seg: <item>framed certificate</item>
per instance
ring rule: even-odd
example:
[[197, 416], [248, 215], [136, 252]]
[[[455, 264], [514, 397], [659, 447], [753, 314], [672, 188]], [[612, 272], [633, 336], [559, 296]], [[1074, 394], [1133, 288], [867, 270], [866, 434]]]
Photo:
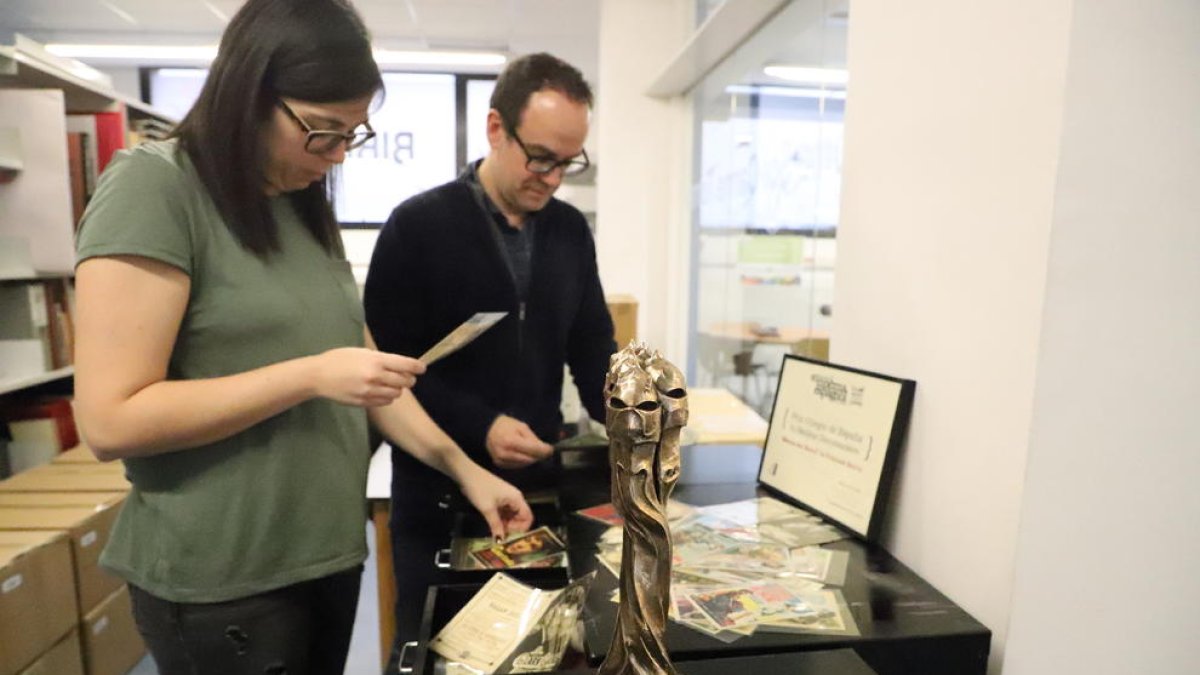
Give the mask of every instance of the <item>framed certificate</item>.
[[869, 541], [877, 541], [899, 453], [909, 423], [916, 382], [790, 355], [783, 361], [759, 474], [760, 483]]

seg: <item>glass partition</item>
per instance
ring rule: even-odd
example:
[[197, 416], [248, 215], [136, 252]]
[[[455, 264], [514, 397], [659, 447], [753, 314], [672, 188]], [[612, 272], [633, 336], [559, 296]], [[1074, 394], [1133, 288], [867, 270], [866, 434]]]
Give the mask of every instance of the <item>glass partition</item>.
[[690, 380], [700, 387], [725, 387], [765, 415], [769, 411], [783, 354], [791, 352], [820, 359], [828, 359], [841, 179], [843, 124], [846, 82], [845, 57], [846, 3], [797, 0], [787, 6], [694, 89], [697, 122], [693, 211], [692, 326]]

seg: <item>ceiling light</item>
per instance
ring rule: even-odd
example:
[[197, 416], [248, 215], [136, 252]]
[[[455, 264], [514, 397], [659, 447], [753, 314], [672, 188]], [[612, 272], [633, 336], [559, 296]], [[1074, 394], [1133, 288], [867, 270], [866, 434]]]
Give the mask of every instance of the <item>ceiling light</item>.
[[838, 85], [845, 86], [848, 79], [847, 70], [837, 69], [783, 65], [772, 65], [764, 67], [764, 73], [769, 76], [790, 81], [809, 84], [828, 85]]

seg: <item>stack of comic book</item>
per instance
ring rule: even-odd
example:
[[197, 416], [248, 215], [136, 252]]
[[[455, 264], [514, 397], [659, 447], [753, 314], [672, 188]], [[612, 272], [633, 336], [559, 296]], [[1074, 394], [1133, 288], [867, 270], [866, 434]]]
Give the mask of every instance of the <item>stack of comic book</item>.
[[[671, 618], [681, 624], [727, 642], [761, 631], [858, 635], [857, 628], [838, 587], [844, 584], [849, 554], [820, 546], [844, 538], [844, 534], [809, 513], [772, 498], [766, 497], [713, 506], [676, 509], [671, 524], [673, 550]], [[601, 537], [596, 558], [612, 573], [619, 576], [623, 530], [615, 525]]]

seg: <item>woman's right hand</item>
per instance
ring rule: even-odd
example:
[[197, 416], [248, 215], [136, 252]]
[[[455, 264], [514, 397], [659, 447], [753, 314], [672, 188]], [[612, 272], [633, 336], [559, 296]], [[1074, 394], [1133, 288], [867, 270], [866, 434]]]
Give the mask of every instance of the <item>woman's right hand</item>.
[[316, 369], [314, 386], [317, 395], [340, 403], [364, 407], [375, 407], [388, 405], [414, 384], [417, 376], [425, 373], [425, 366], [421, 361], [408, 357], [362, 348], [349, 347], [329, 350], [315, 357]]

